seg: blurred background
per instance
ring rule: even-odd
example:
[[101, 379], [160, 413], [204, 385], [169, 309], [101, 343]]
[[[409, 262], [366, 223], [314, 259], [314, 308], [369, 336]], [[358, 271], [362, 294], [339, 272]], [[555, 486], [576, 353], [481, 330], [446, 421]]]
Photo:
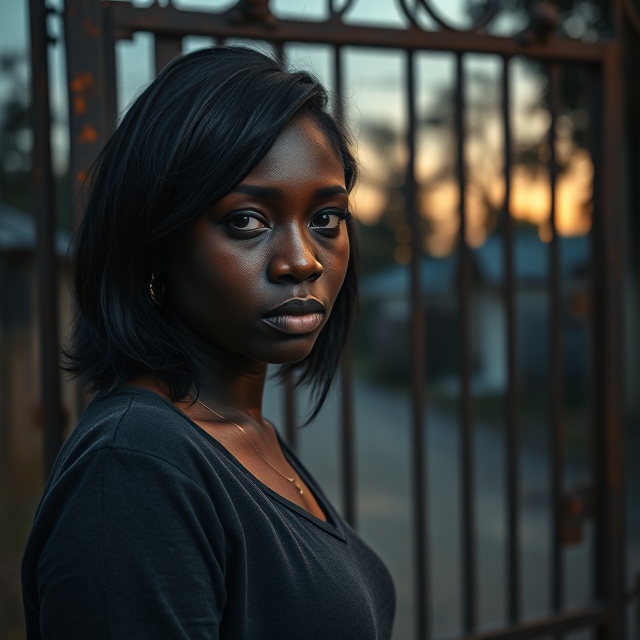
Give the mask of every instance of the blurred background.
[[[113, 2], [58, 0], [39, 1], [0, 0], [0, 639], [24, 638], [18, 565], [58, 439], [69, 434], [86, 400], [75, 382], [46, 371], [45, 323], [64, 341], [73, 317], [68, 282], [67, 248], [77, 220], [77, 183], [108, 128], [174, 53], [209, 46], [222, 39], [270, 50], [293, 68], [310, 70], [344, 100], [342, 114], [356, 137], [363, 176], [352, 198], [362, 244], [361, 317], [334, 393], [315, 423], [300, 430], [309, 400], [268, 383], [265, 414], [282, 429], [333, 501], [387, 563], [395, 579], [398, 602], [394, 639], [473, 637], [636, 640], [640, 635], [638, 608], [640, 565], [640, 207], [640, 4], [635, 0], [559, 0], [555, 2], [456, 0], [271, 1], [199, 0]], [[42, 205], [43, 165], [34, 155], [34, 121], [50, 111], [50, 199]], [[102, 60], [106, 80], [81, 71], [83, 64], [99, 69], [95, 49], [82, 50], [91, 34], [115, 52]], [[31, 47], [29, 4], [40, 17], [51, 42]], [[194, 35], [184, 35], [175, 14], [206, 13]], [[47, 48], [48, 88], [33, 82], [32, 69]], [[48, 250], [36, 233], [48, 211], [52, 222]], [[100, 126], [88, 125], [97, 98], [102, 101]], [[43, 282], [55, 293], [53, 306], [37, 293]], [[49, 252], [48, 274], [39, 265], [39, 252]], [[139, 29], [117, 22], [135, 15]], [[125, 15], [110, 4], [139, 10]], [[492, 635], [508, 627], [514, 635]]]

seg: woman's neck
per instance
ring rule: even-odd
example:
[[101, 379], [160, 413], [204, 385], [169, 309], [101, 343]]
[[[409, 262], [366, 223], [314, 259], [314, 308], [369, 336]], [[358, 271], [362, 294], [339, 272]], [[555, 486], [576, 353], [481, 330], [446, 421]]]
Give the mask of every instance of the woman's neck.
[[[215, 345], [206, 342], [183, 326], [173, 325], [180, 335], [181, 346], [190, 359], [199, 391], [199, 399], [211, 406], [226, 418], [237, 418], [243, 415], [249, 416], [258, 424], [262, 424], [262, 403], [268, 363], [255, 361], [227, 351]], [[129, 383], [147, 388], [167, 398], [182, 409], [191, 404], [195, 397], [196, 385], [192, 389], [192, 398], [178, 399], [177, 403], [171, 398], [168, 386], [157, 376], [150, 372], [135, 377]]]
[[242, 415], [248, 415], [259, 424], [262, 420], [262, 404], [267, 368], [266, 363], [260, 363], [261, 366], [242, 367], [243, 363], [230, 359], [223, 353], [217, 358], [209, 351], [207, 354], [198, 353], [198, 358], [193, 358], [199, 387], [199, 398], [208, 405], [212, 406], [227, 418]]

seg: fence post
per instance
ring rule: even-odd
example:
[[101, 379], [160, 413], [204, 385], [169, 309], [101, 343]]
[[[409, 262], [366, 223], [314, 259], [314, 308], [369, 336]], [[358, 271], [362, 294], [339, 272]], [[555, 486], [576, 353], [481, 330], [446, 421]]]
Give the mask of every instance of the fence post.
[[38, 320], [40, 327], [40, 391], [43, 431], [43, 457], [45, 478], [48, 476], [62, 442], [63, 428], [63, 415], [60, 393], [57, 275], [55, 236], [56, 228], [50, 135], [51, 122], [49, 100], [48, 48], [49, 42], [46, 23], [47, 11], [44, 0], [29, 0], [30, 22], [32, 88], [31, 105], [34, 141], [33, 146], [33, 178], [35, 210], [37, 225], [36, 261]]

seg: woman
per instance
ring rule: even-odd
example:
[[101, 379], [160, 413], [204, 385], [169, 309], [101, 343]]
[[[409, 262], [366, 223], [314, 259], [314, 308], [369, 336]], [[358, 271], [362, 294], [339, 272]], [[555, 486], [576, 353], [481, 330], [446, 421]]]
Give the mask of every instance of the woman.
[[28, 638], [129, 638], [366, 640], [390, 638], [394, 607], [393, 585], [385, 566], [340, 517], [261, 411], [267, 363], [281, 364], [316, 393], [315, 417], [331, 384], [356, 306], [355, 251], [347, 199], [357, 174], [348, 136], [326, 111], [326, 92], [309, 74], [285, 72], [269, 57], [248, 49], [216, 48], [186, 55], [170, 64], [134, 103], [103, 150], [94, 171], [85, 215], [76, 242], [76, 295], [79, 313], [70, 356], [72, 370], [89, 381], [97, 394], [58, 457], [41, 502], [23, 561], [23, 582]]

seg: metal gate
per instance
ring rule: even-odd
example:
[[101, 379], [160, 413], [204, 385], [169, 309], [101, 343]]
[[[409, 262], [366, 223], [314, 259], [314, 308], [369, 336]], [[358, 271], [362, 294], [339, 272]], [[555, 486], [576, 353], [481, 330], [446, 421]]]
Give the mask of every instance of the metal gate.
[[[342, 17], [355, 2], [327, 0], [329, 19], [320, 22], [279, 20], [271, 14], [268, 1], [241, 0], [232, 8], [222, 13], [183, 11], [169, 4], [137, 8], [126, 1], [66, 0], [64, 17], [70, 105], [71, 173], [75, 196], [117, 115], [115, 43], [139, 31], [154, 33], [156, 72], [182, 50], [182, 38], [188, 35], [211, 36], [218, 42], [231, 38], [253, 39], [271, 42], [279, 53], [286, 42], [319, 43], [333, 47], [334, 90], [343, 89], [343, 53], [347, 46], [401, 51], [406, 69], [406, 143], [408, 151], [404, 189], [406, 223], [411, 231], [410, 290], [412, 441], [412, 508], [415, 569], [415, 638], [432, 638], [428, 603], [430, 598], [428, 539], [427, 477], [425, 463], [425, 359], [430, 347], [425, 342], [425, 315], [421, 297], [421, 223], [416, 200], [416, 52], [443, 51], [456, 55], [456, 79], [454, 100], [459, 202], [458, 279], [461, 411], [460, 416], [462, 523], [462, 601], [464, 640], [559, 638], [569, 631], [592, 628], [595, 639], [622, 640], [625, 636], [625, 560], [622, 418], [623, 359], [622, 322], [622, 111], [621, 30], [626, 1], [611, 2], [612, 36], [591, 43], [553, 36], [555, 13], [549, 3], [539, 3], [529, 27], [518, 37], [489, 36], [485, 28], [500, 11], [500, 2], [489, 0], [475, 27], [463, 32], [450, 26], [426, 0], [399, 0], [410, 27], [404, 29], [346, 24]], [[477, 557], [473, 492], [474, 455], [471, 326], [472, 257], [465, 231], [465, 86], [462, 61], [468, 53], [491, 53], [502, 59], [502, 133], [505, 142], [504, 177], [505, 190], [502, 219], [508, 384], [505, 400], [507, 545], [505, 550], [507, 627], [489, 632], [478, 632], [476, 575]], [[514, 223], [509, 211], [512, 157], [509, 67], [514, 56], [524, 56], [544, 64], [549, 78], [548, 107], [550, 115], [548, 163], [551, 189], [549, 270], [550, 330], [551, 483], [553, 524], [550, 593], [553, 615], [523, 622], [521, 607], [522, 575], [520, 558], [518, 408]], [[564, 507], [562, 482], [563, 462], [563, 397], [560, 257], [555, 200], [558, 166], [555, 154], [559, 73], [567, 63], [581, 65], [590, 80], [591, 153], [594, 167], [590, 287], [592, 296], [591, 375], [592, 512], [594, 525], [592, 604], [583, 609], [566, 611], [563, 600], [564, 575], [562, 545]], [[40, 232], [39, 259], [46, 467], [50, 467], [63, 438], [56, 341], [51, 165], [50, 167], [45, 9], [43, 0], [30, 0], [34, 73], [36, 188]], [[351, 363], [348, 356], [343, 363], [341, 387], [343, 496], [346, 518], [355, 524], [354, 427]], [[286, 431], [291, 441], [295, 439], [293, 401], [290, 387], [287, 391]], [[437, 30], [424, 29], [416, 13], [427, 13], [438, 26]]]

